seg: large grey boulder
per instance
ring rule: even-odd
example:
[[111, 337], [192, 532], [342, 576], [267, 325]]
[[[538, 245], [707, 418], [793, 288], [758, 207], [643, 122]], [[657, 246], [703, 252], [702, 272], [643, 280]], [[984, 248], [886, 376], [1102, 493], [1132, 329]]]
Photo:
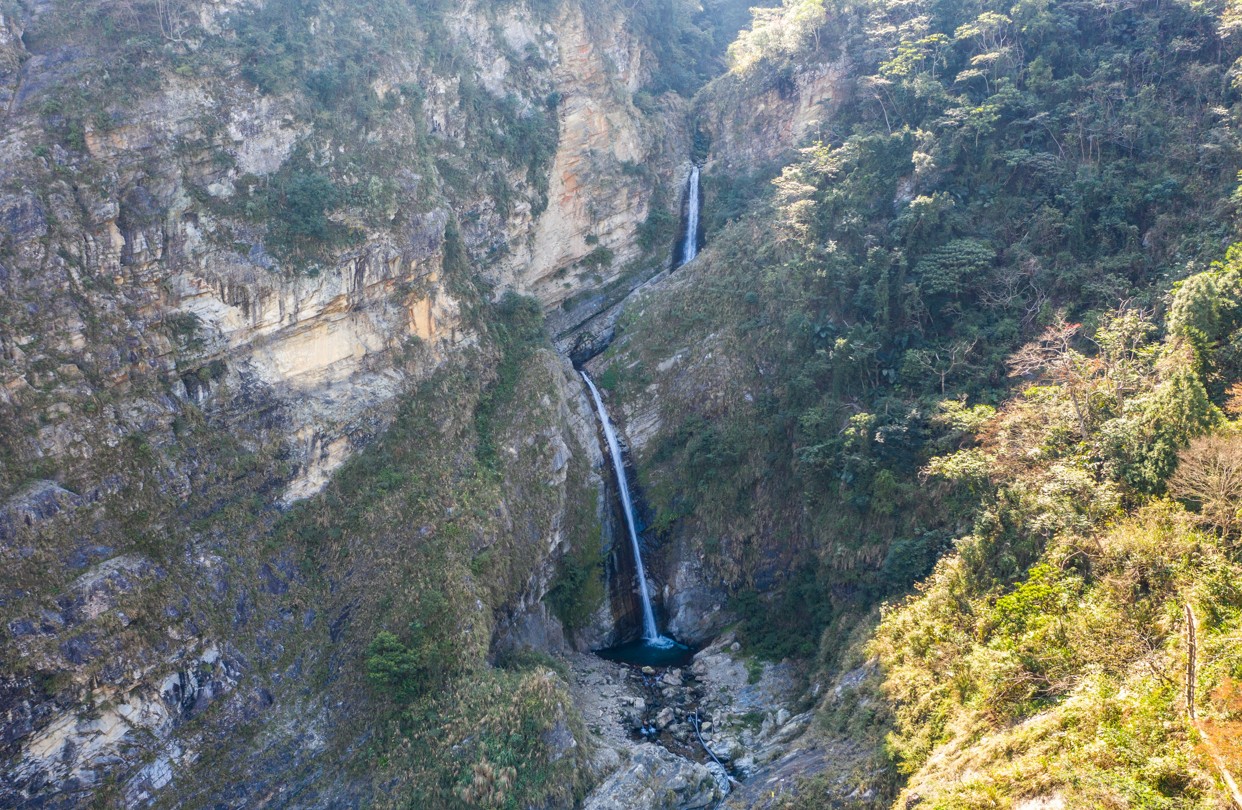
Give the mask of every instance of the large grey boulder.
[[713, 773], [703, 765], [675, 755], [655, 744], [645, 743], [630, 749], [630, 761], [615, 772], [588, 797], [583, 810], [692, 810], [711, 806], [724, 796]]

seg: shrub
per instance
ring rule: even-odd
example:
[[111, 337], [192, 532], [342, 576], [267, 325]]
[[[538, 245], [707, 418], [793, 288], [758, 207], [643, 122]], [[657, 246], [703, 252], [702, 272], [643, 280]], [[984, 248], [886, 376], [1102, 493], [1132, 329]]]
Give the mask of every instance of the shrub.
[[832, 619], [833, 612], [831, 603], [823, 591], [817, 577], [818, 565], [813, 562], [804, 562], [794, 572], [774, 598], [766, 599], [754, 590], [743, 591], [735, 596], [733, 603], [741, 619], [738, 629], [738, 638], [751, 654], [763, 659], [777, 661], [792, 657], [806, 658], [814, 655], [818, 647], [820, 635]]
[[329, 237], [331, 225], [325, 213], [339, 202], [340, 194], [331, 179], [318, 172], [298, 173], [289, 177], [277, 191], [284, 215], [283, 219], [290, 234], [296, 238], [324, 240]]
[[604, 576], [603, 561], [595, 550], [588, 548], [576, 548], [561, 559], [546, 601], [567, 629], [572, 630], [585, 626], [604, 597]]
[[542, 310], [535, 299], [508, 292], [500, 301], [492, 306], [488, 327], [494, 334], [495, 342], [501, 353], [496, 379], [481, 396], [475, 411], [475, 422], [478, 439], [478, 459], [485, 466], [496, 465], [495, 424], [497, 415], [512, 403], [524, 364], [534, 350], [546, 340], [542, 324]]

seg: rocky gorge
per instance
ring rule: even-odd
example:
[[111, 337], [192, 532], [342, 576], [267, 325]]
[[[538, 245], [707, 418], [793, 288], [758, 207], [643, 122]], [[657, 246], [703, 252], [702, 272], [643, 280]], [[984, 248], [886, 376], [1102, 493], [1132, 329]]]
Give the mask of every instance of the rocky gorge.
[[1236, 247], [1242, 50], [1233, 4], [770, 0], [467, 0], [0, 0], [0, 806], [20, 808], [765, 808], [1224, 807], [1232, 749], [1203, 753], [1239, 719], [1236, 491], [1201, 483], [1229, 465], [1242, 395], [1242, 255]]

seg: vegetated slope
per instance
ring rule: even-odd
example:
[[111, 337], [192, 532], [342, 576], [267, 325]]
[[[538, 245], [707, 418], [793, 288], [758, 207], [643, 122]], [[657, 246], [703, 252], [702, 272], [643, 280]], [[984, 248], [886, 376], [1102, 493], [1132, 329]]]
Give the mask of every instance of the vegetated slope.
[[[1223, 743], [1231, 738], [1240, 662], [1234, 644], [1242, 595], [1238, 590], [1237, 514], [1242, 502], [1235, 471], [1242, 445], [1237, 425], [1212, 404], [1207, 391], [1219, 379], [1239, 379], [1236, 350], [1242, 294], [1237, 253], [1227, 263], [1182, 282], [1162, 323], [1135, 309], [1121, 309], [1087, 334], [1077, 325], [1057, 324], [1014, 357], [1014, 369], [1029, 373], [1031, 383], [980, 424], [979, 445], [933, 459], [924, 472], [976, 498], [973, 525], [913, 597], [886, 611], [870, 649], [878, 656], [894, 717], [889, 753], [910, 780], [906, 796], [920, 795], [931, 807], [983, 807], [1026, 798], [1059, 796], [1067, 806], [1226, 807], [1209, 745], [1194, 728], [1187, 705]], [[1190, 621], [1198, 625], [1195, 672], [1188, 676]], [[1225, 409], [1237, 416], [1236, 383]], [[1241, 764], [1231, 748], [1225, 759], [1234, 770]]]
[[[888, 699], [869, 703], [873, 729], [894, 709], [897, 730], [883, 760], [914, 774], [911, 791], [940, 796], [946, 774], [980, 768], [979, 782], [940, 806], [1070, 787], [1076, 757], [1115, 745], [1124, 752], [1083, 761], [1077, 802], [1212, 801], [1214, 787], [1189, 762], [1192, 746], [1176, 705], [1176, 616], [1184, 582], [1218, 582], [1208, 559], [1227, 560], [1227, 545], [1197, 531], [1173, 506], [1147, 504], [1163, 493], [1179, 448], [1216, 423], [1238, 369], [1227, 348], [1209, 362], [1164, 315], [1172, 282], [1217, 260], [1237, 234], [1232, 201], [1239, 164], [1232, 69], [1240, 47], [1217, 8], [1181, 4], [791, 3], [756, 20], [734, 48], [735, 71], [702, 94], [706, 105], [798, 86], [805, 65], [841, 59], [852, 78], [821, 115], [822, 139], [766, 172], [776, 180], [759, 201], [727, 175], [713, 178], [708, 205], [731, 212], [696, 265], [632, 307], [605, 362], [638, 440], [641, 480], [669, 542], [691, 549], [701, 568], [697, 586], [730, 592], [744, 642], [766, 657], [818, 653], [827, 666], [836, 661], [849, 628], [877, 601], [924, 578], [948, 551], [924, 598], [887, 615], [874, 649], [887, 671]], [[1110, 690], [1145, 671], [1152, 680], [1117, 703], [1091, 702], [1073, 736], [1040, 752], [1019, 727], [1001, 740], [987, 736], [1055, 705], [1082, 706], [1086, 689]], [[1047, 784], [1023, 789], [1004, 757], [1021, 749], [1062, 763]], [[1011, 425], [1005, 449], [954, 453]], [[1035, 654], [1040, 633], [1072, 633], [1077, 639]], [[1213, 319], [1236, 304], [1222, 281], [1222, 301], [1202, 304]], [[1228, 613], [1231, 596], [1218, 593], [1198, 608]], [[1126, 527], [1107, 535], [1104, 524], [1128, 516]], [[1208, 341], [1230, 340], [1219, 320]], [[1042, 348], [1015, 352], [1044, 334]]]
[[[934, 457], [921, 472], [931, 490], [948, 488], [972, 514], [972, 525], [911, 596], [884, 609], [874, 635], [849, 651], [849, 657], [875, 656], [871, 684], [825, 704], [826, 728], [875, 734], [887, 729], [883, 757], [906, 783], [894, 807], [984, 808], [1030, 801], [1069, 807], [1222, 807], [1231, 803], [1222, 774], [1242, 767], [1235, 744], [1240, 663], [1235, 643], [1242, 603], [1238, 547], [1242, 438], [1238, 421], [1241, 386], [1234, 381], [1220, 409], [1207, 395], [1212, 383], [1242, 375], [1236, 348], [1242, 325], [1242, 257], [1232, 248], [1227, 260], [1176, 285], [1165, 318], [1125, 306], [1103, 318], [1093, 331], [1059, 321], [1014, 355], [1010, 365], [1029, 381], [997, 410], [979, 405], [971, 416], [976, 439], [957, 451]], [[822, 776], [807, 783], [794, 807], [813, 807], [841, 793], [839, 785]], [[869, 778], [882, 790], [889, 785], [878, 767]]]

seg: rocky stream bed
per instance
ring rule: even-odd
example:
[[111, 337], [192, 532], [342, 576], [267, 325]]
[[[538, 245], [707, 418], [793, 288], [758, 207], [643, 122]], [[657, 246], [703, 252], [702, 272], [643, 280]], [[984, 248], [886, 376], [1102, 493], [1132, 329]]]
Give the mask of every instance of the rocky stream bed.
[[[687, 666], [663, 668], [643, 667], [605, 660], [592, 654], [574, 653], [569, 657], [572, 691], [596, 745], [594, 763], [603, 779], [584, 804], [587, 810], [620, 810], [637, 807], [668, 808], [702, 808], [737, 805], [728, 800], [793, 753], [811, 757], [820, 744], [808, 730], [817, 686], [807, 686], [805, 676], [791, 663], [770, 664], [742, 658], [733, 634], [726, 634], [695, 654]], [[793, 779], [781, 780], [780, 790], [794, 789]]]

